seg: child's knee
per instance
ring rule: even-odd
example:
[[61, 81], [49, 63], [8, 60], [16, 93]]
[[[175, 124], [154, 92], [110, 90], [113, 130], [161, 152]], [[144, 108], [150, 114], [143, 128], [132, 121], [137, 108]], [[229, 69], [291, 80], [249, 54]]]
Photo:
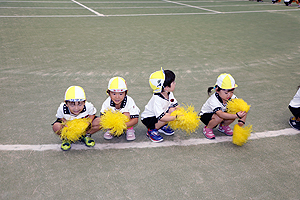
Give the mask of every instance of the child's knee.
[[219, 124], [220, 123], [223, 121], [224, 121], [224, 119], [219, 117], [219, 116], [215, 114], [212, 116], [212, 120], [213, 120]]
[[58, 135], [60, 135], [60, 132], [62, 128], [62, 124], [58, 122], [57, 122], [53, 124], [52, 128], [54, 132]]

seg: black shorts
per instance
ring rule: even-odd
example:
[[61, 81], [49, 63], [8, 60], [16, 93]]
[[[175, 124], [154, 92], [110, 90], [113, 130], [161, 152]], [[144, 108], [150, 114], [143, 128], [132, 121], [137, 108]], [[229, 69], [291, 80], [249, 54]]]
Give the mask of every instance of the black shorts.
[[289, 106], [289, 108], [292, 114], [297, 118], [299, 118], [300, 116], [300, 108], [296, 108]]
[[200, 120], [206, 125], [208, 125], [209, 121], [211, 121], [212, 117], [214, 114], [215, 113], [205, 113], [202, 115], [201, 116]]
[[56, 122], [60, 123], [64, 122], [59, 118], [57, 118], [56, 121], [51, 124], [53, 126]]
[[145, 118], [142, 120], [141, 120], [144, 125], [149, 129], [155, 129], [155, 125], [158, 121], [158, 120], [155, 116], [153, 117]]

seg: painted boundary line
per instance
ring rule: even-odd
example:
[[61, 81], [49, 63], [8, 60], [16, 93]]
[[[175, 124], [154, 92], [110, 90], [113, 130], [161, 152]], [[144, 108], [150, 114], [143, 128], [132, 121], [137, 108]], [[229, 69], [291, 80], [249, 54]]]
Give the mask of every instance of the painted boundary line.
[[99, 13], [88, 7], [74, 0], [71, 1], [86, 9], [92, 12], [98, 16], [104, 17], [103, 16], [105, 15]]
[[[205, 144], [209, 144], [225, 142], [231, 142], [233, 137], [224, 136], [216, 137], [216, 140], [209, 140], [205, 138], [194, 139], [175, 141], [165, 141], [161, 143], [145, 142], [136, 143], [132, 142], [123, 143], [101, 144], [96, 144], [93, 148], [89, 148], [82, 144], [72, 144], [72, 150], [98, 150], [119, 149], [123, 149], [138, 148], [136, 149], [147, 148], [167, 147], [174, 146], [188, 146]], [[61, 151], [60, 144], [46, 144], [44, 145], [0, 145], [0, 151], [46, 151], [48, 150]], [[255, 133], [252, 133], [248, 140], [260, 139], [265, 138], [281, 136], [288, 136], [293, 135], [300, 134], [300, 131], [290, 128], [280, 130]]]
[[221, 13], [221, 12], [208, 9], [202, 8], [203, 7], [194, 6], [186, 4], [173, 1], [165, 0], [162, 1], [166, 2], [171, 3], [184, 6], [197, 9], [203, 10], [215, 13]]

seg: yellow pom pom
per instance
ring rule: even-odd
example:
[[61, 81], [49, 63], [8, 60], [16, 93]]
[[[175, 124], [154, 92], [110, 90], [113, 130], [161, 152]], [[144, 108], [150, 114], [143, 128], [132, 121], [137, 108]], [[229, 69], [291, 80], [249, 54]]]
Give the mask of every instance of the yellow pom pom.
[[100, 124], [100, 126], [104, 129], [109, 129], [111, 134], [112, 134], [115, 136], [121, 136], [127, 128], [126, 122], [128, 122], [130, 121], [128, 117], [120, 112], [121, 111], [113, 111], [112, 109], [107, 109], [101, 117]]
[[233, 114], [237, 113], [238, 112], [243, 111], [247, 112], [249, 111], [251, 106], [249, 105], [242, 99], [234, 98], [236, 99], [233, 99], [229, 101], [228, 100], [227, 107], [227, 112]]
[[233, 135], [232, 139], [233, 143], [239, 146], [241, 146], [245, 144], [247, 142], [248, 138], [250, 135], [252, 131], [252, 125], [248, 125], [247, 127], [240, 127], [237, 123], [234, 127], [233, 131]]
[[184, 105], [182, 106], [171, 113], [171, 116], [177, 116], [177, 119], [169, 122], [168, 124], [172, 129], [177, 130], [175, 129], [180, 129], [184, 131], [188, 134], [192, 133], [190, 132], [195, 132], [198, 128], [200, 124], [200, 116], [198, 116], [198, 113], [194, 111], [194, 107], [192, 106], [188, 106]]
[[78, 141], [82, 136], [85, 136], [86, 132], [87, 129], [91, 122], [91, 119], [89, 118], [82, 118], [80, 119], [76, 119], [68, 121], [63, 125], [65, 125], [61, 132], [60, 136], [62, 140], [66, 139], [71, 141], [74, 142]]

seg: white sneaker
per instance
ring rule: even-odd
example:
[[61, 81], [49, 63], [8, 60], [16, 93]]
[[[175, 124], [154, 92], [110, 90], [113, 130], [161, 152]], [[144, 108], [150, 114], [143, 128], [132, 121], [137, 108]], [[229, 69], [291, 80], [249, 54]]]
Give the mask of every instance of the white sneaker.
[[128, 141], [132, 141], [135, 140], [136, 136], [135, 138], [135, 131], [132, 129], [128, 129], [126, 132], [126, 138]]
[[104, 135], [104, 139], [109, 140], [111, 140], [113, 137], [110, 132], [110, 130], [109, 130], [105, 132]]

